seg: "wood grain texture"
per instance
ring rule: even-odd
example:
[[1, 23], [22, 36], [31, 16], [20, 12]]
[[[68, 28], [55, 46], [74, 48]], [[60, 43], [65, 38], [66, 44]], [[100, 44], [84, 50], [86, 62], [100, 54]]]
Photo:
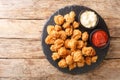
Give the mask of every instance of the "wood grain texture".
[[[18, 0], [20, 1], [16, 0], [0, 0], [0, 18], [8, 18], [25, 19], [45, 19], [49, 17], [53, 12], [65, 6], [72, 5], [76, 4], [77, 5], [87, 6], [95, 10], [102, 16], [105, 18], [115, 18], [115, 19], [120, 17], [120, 13], [119, 15], [120, 10], [119, 5], [120, 7], [120, 0], [49, 0], [51, 1], [45, 0]], [[118, 15], [115, 15], [116, 14]]]
[[[100, 66], [93, 70], [87, 73], [82, 74], [78, 75], [72, 75], [64, 73], [63, 73], [59, 71], [50, 64], [48, 62], [46, 59], [8, 59], [10, 60], [6, 59], [0, 59], [0, 77], [4, 77], [3, 80], [5, 79], [6, 80], [27, 80], [25, 79], [30, 80], [28, 79], [33, 80], [31, 79], [36, 80], [82, 80], [80, 79], [85, 80], [113, 80], [113, 79], [115, 80], [119, 80], [120, 76], [119, 77], [120, 71], [120, 65], [117, 64], [120, 64], [120, 60], [119, 59], [111, 60], [105, 60]], [[2, 80], [2, 78], [0, 79]]]

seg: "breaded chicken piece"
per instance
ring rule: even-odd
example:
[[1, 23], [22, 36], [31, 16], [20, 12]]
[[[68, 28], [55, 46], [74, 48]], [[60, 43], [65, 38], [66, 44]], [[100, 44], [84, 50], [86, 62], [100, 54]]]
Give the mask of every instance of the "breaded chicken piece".
[[71, 50], [71, 51], [75, 51], [77, 46], [77, 40], [74, 39], [70, 39], [69, 43], [68, 44], [68, 45]]
[[83, 41], [87, 41], [89, 36], [90, 35], [86, 32], [83, 32], [82, 35], [82, 39]]
[[72, 23], [75, 19], [75, 13], [76, 12], [72, 11], [70, 13], [65, 15], [64, 18], [66, 22]]
[[80, 30], [76, 29], [74, 29], [73, 34], [71, 38], [74, 39], [78, 40], [79, 39], [81, 38], [82, 32]]
[[97, 61], [98, 57], [99, 56], [93, 56], [92, 59], [92, 63], [95, 63]]
[[61, 47], [58, 51], [58, 54], [61, 56], [66, 56], [67, 54], [67, 49], [65, 47]]
[[51, 32], [52, 31], [56, 28], [52, 25], [48, 25], [47, 28], [47, 33], [50, 34]]
[[77, 49], [82, 49], [83, 48], [85, 44], [84, 41], [80, 40], [78, 41], [77, 42]]
[[67, 64], [70, 65], [73, 63], [73, 57], [70, 55], [68, 55], [65, 59]]
[[64, 17], [61, 15], [58, 15], [54, 16], [54, 22], [58, 25], [62, 25], [64, 22]]
[[82, 52], [79, 50], [72, 52], [74, 62], [78, 62], [81, 61], [82, 57], [83, 59]]
[[74, 64], [69, 65], [69, 70], [72, 70], [77, 67], [76, 63], [72, 63]]
[[54, 29], [57, 31], [63, 30], [62, 29], [62, 27], [58, 25], [55, 25]]
[[64, 33], [66, 32], [62, 30], [60, 31], [59, 32], [59, 38], [63, 40], [65, 40], [67, 37], [66, 33]]
[[52, 53], [52, 58], [54, 61], [60, 58], [60, 56], [57, 52], [53, 52], [55, 53]]
[[48, 35], [45, 39], [45, 43], [48, 44], [54, 44], [55, 40], [56, 39], [52, 37], [54, 36]]
[[79, 27], [79, 23], [75, 21], [74, 20], [73, 24], [72, 24], [74, 29]]
[[87, 57], [86, 56], [85, 61], [87, 65], [91, 65], [92, 61], [91, 62], [91, 57]]
[[94, 48], [90, 47], [83, 47], [82, 50], [82, 54], [85, 56], [92, 56], [96, 55], [96, 50], [95, 52]]
[[58, 62], [58, 66], [61, 68], [66, 68], [67, 66], [67, 64], [65, 60], [66, 59], [62, 59]]
[[66, 28], [65, 31], [67, 36], [71, 36], [73, 33], [73, 28], [71, 26], [70, 28]]
[[65, 22], [63, 25], [63, 27], [64, 29], [72, 27], [71, 26], [69, 22]]

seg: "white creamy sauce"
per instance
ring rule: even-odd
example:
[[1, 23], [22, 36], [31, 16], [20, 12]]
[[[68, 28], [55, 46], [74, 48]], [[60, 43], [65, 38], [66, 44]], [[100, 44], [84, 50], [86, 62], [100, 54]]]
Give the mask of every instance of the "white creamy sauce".
[[80, 19], [81, 23], [84, 27], [89, 28], [95, 27], [97, 20], [97, 16], [94, 12], [90, 11], [86, 11], [82, 13], [80, 17]]

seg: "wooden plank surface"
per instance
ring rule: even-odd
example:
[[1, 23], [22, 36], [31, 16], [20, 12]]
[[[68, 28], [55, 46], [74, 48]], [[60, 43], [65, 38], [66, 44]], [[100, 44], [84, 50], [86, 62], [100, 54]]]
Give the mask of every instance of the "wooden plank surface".
[[120, 4], [120, 0], [91, 0], [93, 1], [89, 0], [49, 0], [51, 1], [45, 0], [18, 0], [20, 1], [16, 0], [0, 0], [0, 18], [8, 18], [25, 19], [45, 19], [49, 17], [49, 15], [50, 15], [55, 11], [65, 6], [72, 5], [77, 4], [75, 5], [80, 5], [87, 6], [95, 10], [102, 16], [105, 18], [116, 18], [120, 17], [120, 13], [119, 15], [120, 10], [119, 8]]
[[93, 70], [87, 73], [82, 74], [78, 75], [64, 74], [63, 73], [59, 71], [55, 68], [49, 63], [48, 62], [46, 59], [8, 59], [10, 60], [6, 59], [0, 59], [0, 77], [4, 77], [5, 78], [0, 78], [0, 79], [11, 80], [27, 80], [25, 79], [30, 80], [82, 80], [80, 79], [85, 80], [111, 80], [115, 79], [113, 80], [118, 80], [120, 78], [119, 73], [120, 75], [120, 65], [117, 64], [120, 64], [120, 59], [110, 60], [104, 60], [104, 61], [100, 66]]

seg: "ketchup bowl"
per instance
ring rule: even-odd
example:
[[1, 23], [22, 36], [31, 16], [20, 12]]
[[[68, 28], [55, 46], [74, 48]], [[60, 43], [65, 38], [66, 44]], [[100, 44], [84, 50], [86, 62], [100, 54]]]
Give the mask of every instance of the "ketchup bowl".
[[90, 35], [90, 42], [94, 47], [99, 48], [101, 49], [106, 48], [109, 43], [109, 37], [106, 31], [105, 31], [101, 29], [95, 29]]

